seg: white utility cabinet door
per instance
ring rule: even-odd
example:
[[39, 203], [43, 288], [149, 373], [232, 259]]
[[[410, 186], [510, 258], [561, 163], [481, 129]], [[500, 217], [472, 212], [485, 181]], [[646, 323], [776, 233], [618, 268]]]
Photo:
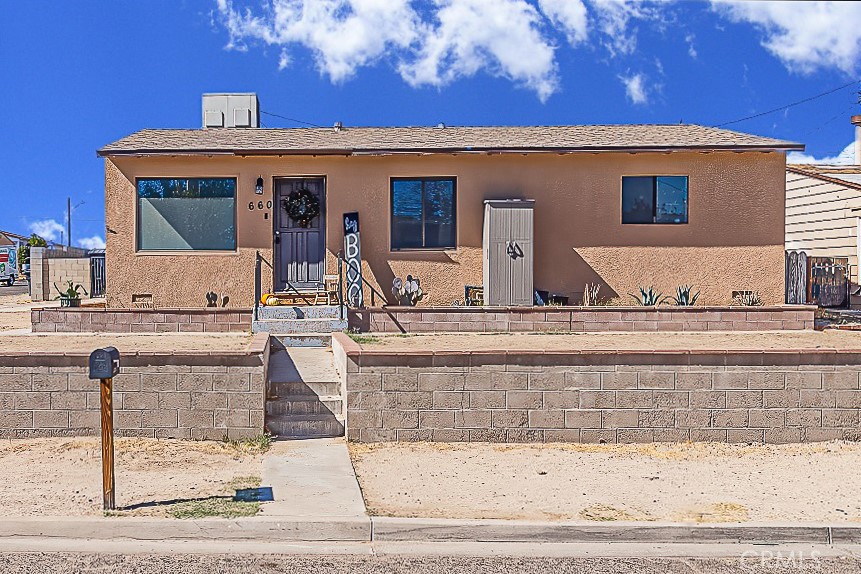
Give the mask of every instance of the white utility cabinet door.
[[533, 269], [534, 235], [533, 224], [534, 200], [486, 200], [484, 214], [483, 245], [483, 281], [485, 305], [500, 306], [529, 306], [533, 304]]

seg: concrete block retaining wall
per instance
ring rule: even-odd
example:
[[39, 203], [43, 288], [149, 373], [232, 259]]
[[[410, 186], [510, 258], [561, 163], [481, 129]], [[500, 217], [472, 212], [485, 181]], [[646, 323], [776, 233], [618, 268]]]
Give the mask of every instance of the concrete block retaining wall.
[[248, 309], [205, 308], [199, 309], [110, 309], [95, 307], [35, 309], [31, 311], [32, 332], [108, 332], [129, 333], [196, 332], [247, 332], [251, 331], [252, 311]]
[[398, 353], [363, 349], [344, 335], [336, 334], [332, 340], [346, 387], [348, 439], [361, 442], [408, 441], [447, 441], [627, 443], [659, 441], [702, 441], [775, 443], [820, 441], [836, 439], [861, 440], [861, 385], [861, 352], [809, 351], [730, 353], [716, 351], [660, 353], [550, 353], [518, 351]]
[[[122, 354], [121, 372], [114, 380], [114, 421], [118, 436], [195, 439], [249, 438], [263, 433], [264, 417], [264, 392], [268, 359], [268, 336], [256, 336], [244, 352], [179, 352]], [[88, 353], [66, 353], [30, 355], [0, 353], [0, 438], [95, 435], [100, 433], [99, 400], [99, 381], [87, 379]]]
[[349, 327], [365, 332], [393, 332], [397, 333], [444, 332], [572, 331], [577, 332], [624, 331], [744, 331], [813, 329], [815, 306], [711, 307], [683, 307], [662, 306], [658, 307], [459, 307], [444, 308], [391, 307], [349, 311]]

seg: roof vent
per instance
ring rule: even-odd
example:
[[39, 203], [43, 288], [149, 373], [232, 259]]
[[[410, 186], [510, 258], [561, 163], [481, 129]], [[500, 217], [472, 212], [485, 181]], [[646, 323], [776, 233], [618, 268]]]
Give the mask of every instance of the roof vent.
[[343, 123], [340, 121], [336, 121], [333, 126], [333, 131], [338, 132], [342, 131], [343, 127]]
[[203, 128], [259, 128], [259, 107], [257, 95], [253, 93], [221, 93], [219, 94], [203, 94], [202, 101], [202, 112]]
[[444, 129], [446, 126], [443, 122], [439, 122], [436, 127], [440, 129]]

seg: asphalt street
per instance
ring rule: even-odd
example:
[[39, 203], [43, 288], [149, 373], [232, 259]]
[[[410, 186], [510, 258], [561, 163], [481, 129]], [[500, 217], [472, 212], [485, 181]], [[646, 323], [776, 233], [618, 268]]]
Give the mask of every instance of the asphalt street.
[[836, 558], [774, 557], [765, 560], [761, 557], [704, 559], [678, 558], [553, 558], [442, 556], [358, 556], [354, 555], [312, 556], [284, 555], [141, 554], [125, 555], [77, 553], [2, 553], [0, 557], [0, 574], [120, 573], [127, 574], [165, 574], [169, 573], [200, 574], [255, 574], [259, 573], [370, 574], [388, 573], [395, 574], [470, 574], [474, 573], [527, 574], [567, 573], [576, 574], [608, 574], [627, 573], [650, 574], [701, 574], [748, 573], [752, 574], [825, 573], [861, 573], [861, 562], [852, 558]]

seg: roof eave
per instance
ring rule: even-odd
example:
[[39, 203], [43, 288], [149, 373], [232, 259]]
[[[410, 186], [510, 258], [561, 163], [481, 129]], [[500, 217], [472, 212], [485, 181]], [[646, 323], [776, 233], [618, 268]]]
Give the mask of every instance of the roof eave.
[[861, 190], [861, 184], [832, 177], [794, 166], [787, 165], [786, 170], [792, 173], [821, 180], [830, 183], [838, 185], [852, 189]]
[[410, 148], [331, 149], [236, 149], [232, 150], [218, 149], [109, 149], [103, 148], [97, 151], [98, 157], [131, 156], [197, 156], [206, 155], [251, 156], [316, 155], [350, 156], [371, 155], [477, 153], [489, 154], [528, 153], [609, 153], [615, 152], [630, 153], [663, 153], [693, 151], [700, 152], [723, 151], [746, 152], [750, 151], [767, 152], [804, 151], [804, 145], [791, 143], [780, 145], [752, 145], [652, 146], [576, 147], [512, 147], [498, 148], [494, 147]]

